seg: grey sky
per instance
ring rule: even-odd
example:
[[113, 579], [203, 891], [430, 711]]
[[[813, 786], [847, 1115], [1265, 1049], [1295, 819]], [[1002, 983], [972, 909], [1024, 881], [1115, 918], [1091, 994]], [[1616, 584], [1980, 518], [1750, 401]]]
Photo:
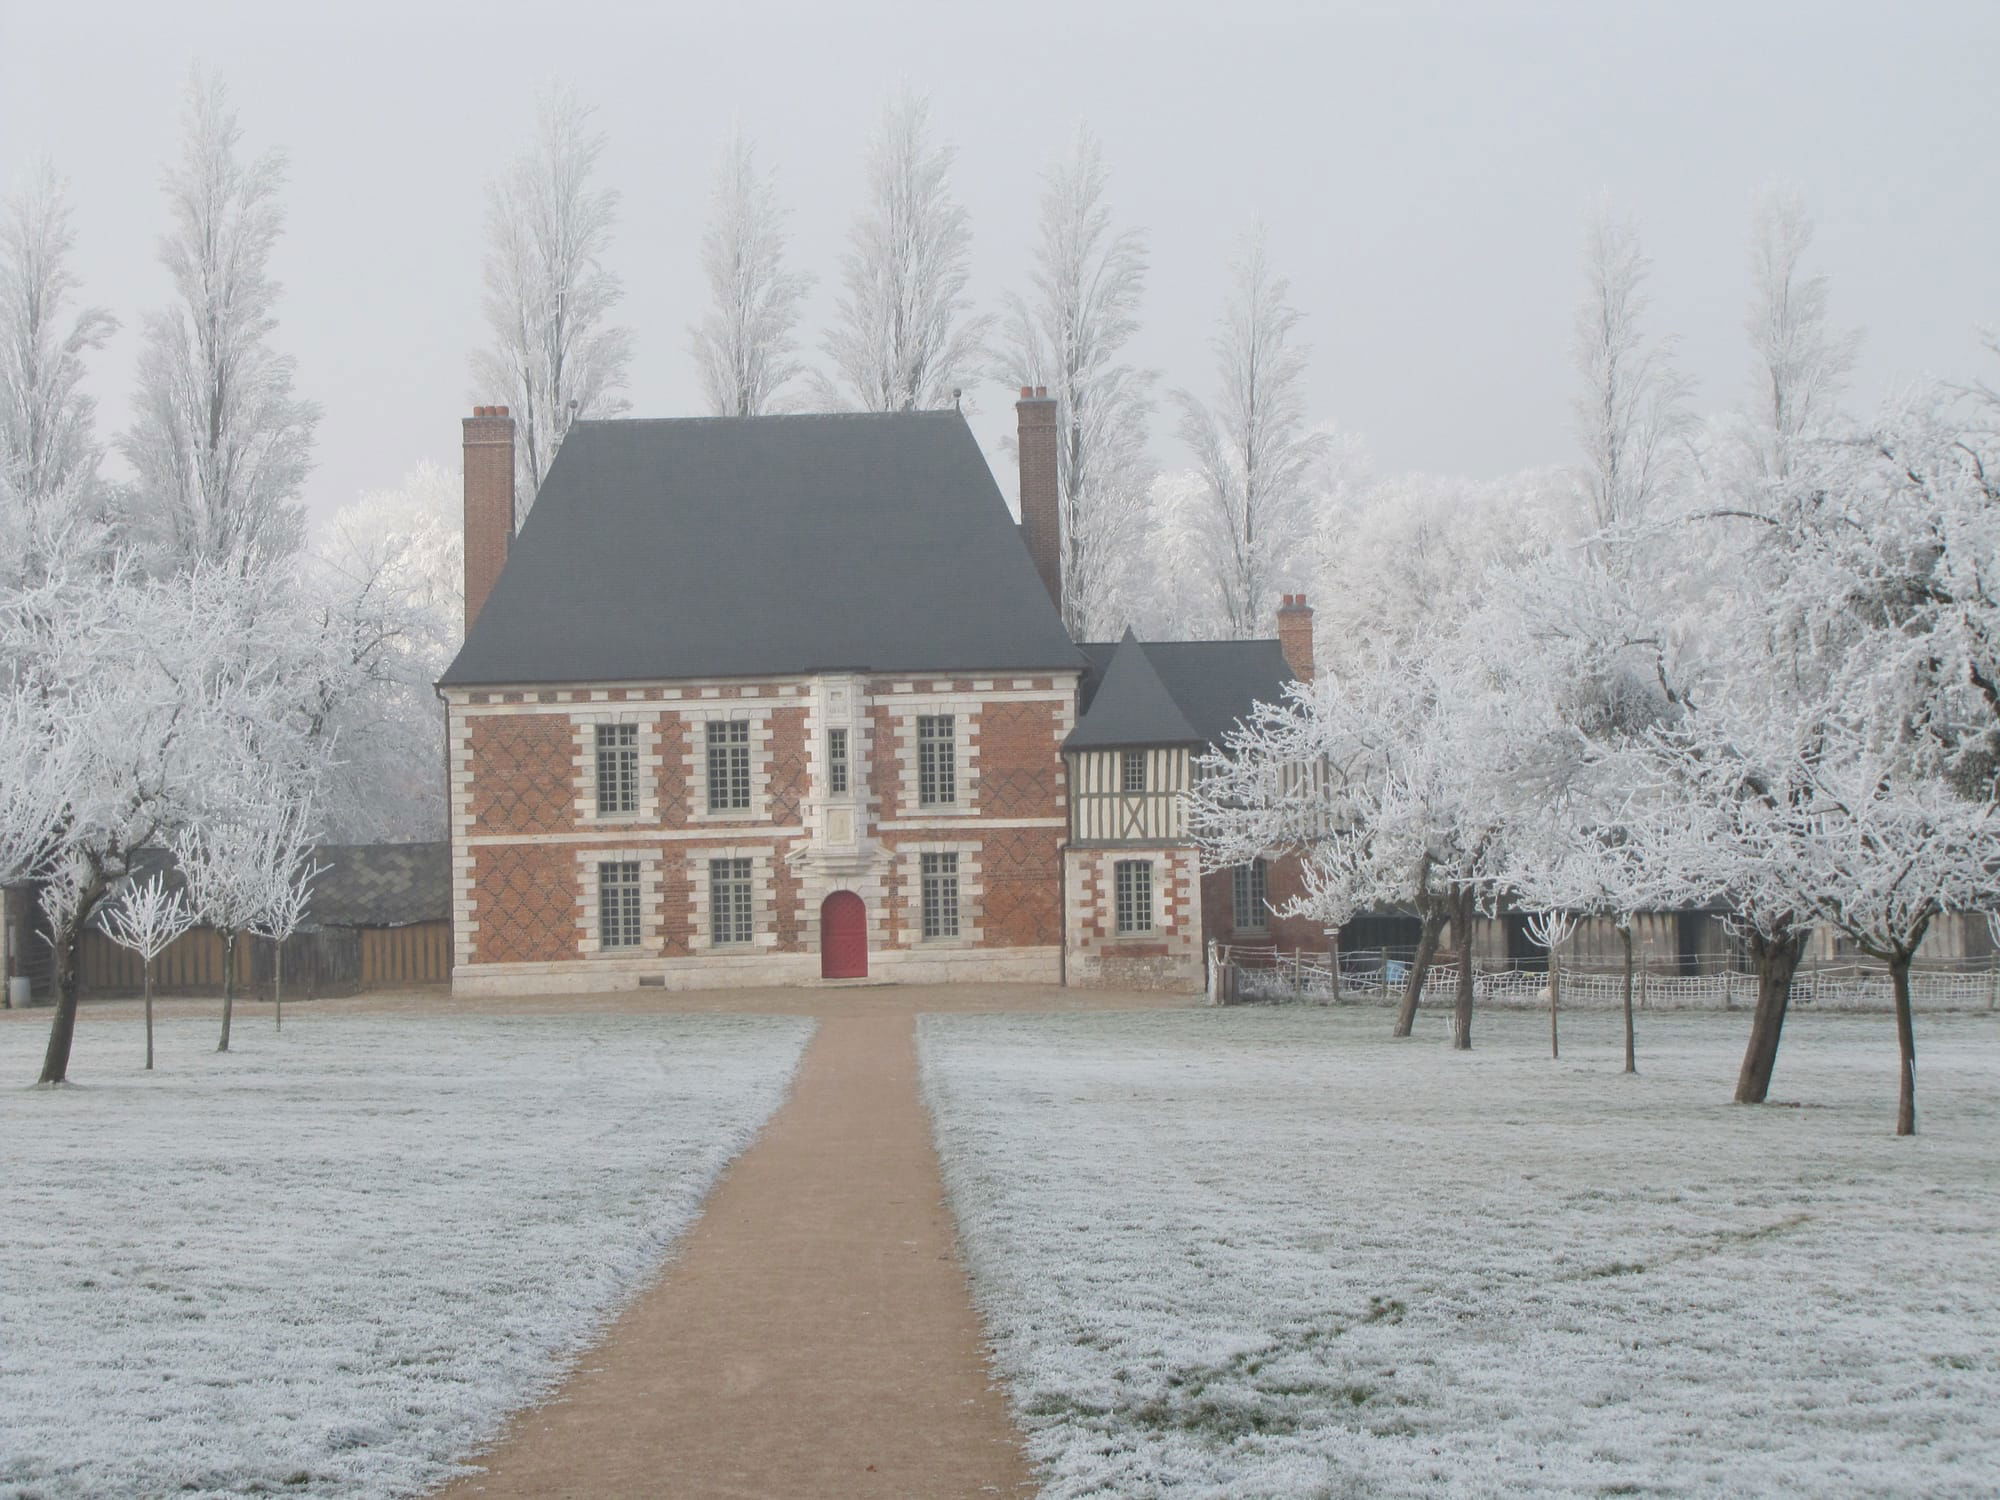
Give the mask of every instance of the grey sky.
[[[182, 81], [197, 58], [224, 73], [253, 150], [282, 146], [291, 156], [279, 345], [299, 358], [299, 388], [326, 408], [309, 500], [318, 511], [395, 480], [421, 458], [453, 462], [479, 322], [482, 184], [527, 141], [534, 89], [561, 75], [597, 104], [610, 138], [604, 177], [625, 195], [615, 255], [637, 344], [630, 394], [635, 414], [672, 416], [700, 409], [685, 329], [701, 308], [697, 251], [715, 153], [730, 116], [739, 114], [783, 177], [798, 265], [820, 277], [805, 333], [814, 345], [831, 304], [837, 256], [861, 189], [861, 145], [886, 95], [902, 79], [932, 93], [937, 124], [960, 148], [956, 187], [975, 219], [977, 296], [986, 307], [1023, 281], [1041, 168], [1082, 118], [1103, 138], [1120, 217], [1149, 231], [1153, 266], [1135, 359], [1204, 392], [1226, 260], [1241, 230], [1259, 216], [1308, 322], [1313, 416], [1361, 434], [1381, 468], [1492, 473], [1571, 458], [1568, 346], [1583, 209], [1601, 191], [1640, 218], [1655, 265], [1655, 326], [1676, 331], [1705, 410], [1740, 397], [1748, 203], [1759, 184], [1782, 179], [1806, 191], [1839, 319], [1867, 330], [1857, 400], [1920, 373], [1968, 374], [1978, 356], [1975, 327], [2000, 322], [1993, 57], [2000, 54], [2000, 4], [1361, 5], [1104, 3], [680, 5], [601, 3], [94, 3], [0, 0], [0, 186], [44, 150], [71, 180], [88, 294], [125, 323], [95, 369], [105, 428], [123, 424], [143, 309], [161, 304], [159, 165], [174, 146]], [[1011, 418], [1003, 389], [973, 392], [990, 455]], [[1164, 412], [1153, 444], [1163, 463], [1182, 461]]]

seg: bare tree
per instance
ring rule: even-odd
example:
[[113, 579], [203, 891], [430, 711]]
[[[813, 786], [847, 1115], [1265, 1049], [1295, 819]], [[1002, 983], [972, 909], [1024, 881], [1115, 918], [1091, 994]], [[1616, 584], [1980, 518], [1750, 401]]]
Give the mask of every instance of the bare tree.
[[312, 884], [327, 868], [314, 861], [311, 840], [312, 818], [303, 807], [281, 824], [279, 841], [271, 848], [265, 874], [264, 907], [251, 922], [251, 931], [271, 942], [274, 968], [274, 1029], [281, 1030], [284, 956], [285, 944], [306, 925]]
[[1135, 230], [1114, 231], [1106, 190], [1107, 174], [1097, 141], [1082, 128], [1045, 178], [1030, 298], [1011, 297], [1003, 323], [1003, 379], [1011, 386], [1045, 386], [1059, 403], [1058, 489], [1065, 624], [1076, 639], [1112, 639], [1127, 621], [1115, 597], [1120, 576], [1139, 539], [1152, 472], [1144, 449], [1154, 373], [1117, 360], [1134, 329], [1147, 266], [1143, 236]]
[[850, 245], [842, 260], [843, 289], [834, 326], [822, 342], [834, 374], [820, 381], [823, 395], [832, 402], [870, 411], [900, 411], [944, 407], [970, 378], [978, 365], [988, 320], [972, 316], [966, 289], [970, 274], [970, 219], [949, 189], [954, 148], [933, 141], [928, 98], [905, 91], [886, 107], [867, 154], [868, 200], [850, 232]]
[[142, 961], [146, 1049], [145, 1070], [154, 1069], [153, 981], [155, 960], [194, 925], [195, 918], [180, 889], [169, 889], [163, 872], [156, 872], [143, 882], [126, 881], [114, 901], [103, 907], [97, 923], [109, 939], [139, 955]]
[[1686, 405], [1690, 385], [1671, 366], [1671, 342], [1648, 339], [1642, 322], [1649, 301], [1643, 288], [1650, 269], [1634, 223], [1614, 217], [1606, 205], [1599, 205], [1587, 224], [1585, 262], [1586, 292], [1576, 315], [1573, 353], [1585, 385], [1574, 408], [1584, 459], [1581, 480], [1593, 527], [1601, 534], [1630, 528], [1653, 514], [1672, 479], [1689, 422]]
[[1253, 637], [1264, 623], [1281, 552], [1303, 541], [1308, 531], [1308, 480], [1329, 439], [1306, 425], [1302, 390], [1307, 350], [1292, 337], [1303, 316], [1288, 303], [1289, 283], [1270, 268], [1262, 230], [1253, 232], [1232, 268], [1233, 284], [1214, 346], [1220, 387], [1213, 409], [1188, 391], [1175, 392], [1182, 414], [1179, 433], [1192, 451], [1199, 480], [1198, 507], [1210, 581], [1218, 600], [1224, 633], [1235, 638]]
[[169, 568], [181, 569], [203, 560], [243, 566], [292, 554], [302, 538], [302, 509], [296, 498], [309, 470], [318, 407], [293, 395], [294, 360], [269, 346], [279, 288], [267, 266], [284, 221], [278, 197], [284, 174], [284, 158], [274, 153], [246, 162], [240, 152], [242, 133], [221, 82], [197, 72], [188, 82], [181, 155], [164, 176], [172, 226], [159, 247], [179, 297], [177, 307], [147, 316], [132, 429], [120, 446], [137, 473], [138, 497]]
[[488, 188], [484, 313], [494, 342], [471, 358], [480, 399], [506, 402], [517, 419], [516, 524], [527, 515], [570, 421], [614, 416], [628, 407], [621, 395], [631, 352], [631, 332], [606, 321], [622, 295], [622, 283], [606, 266], [619, 193], [590, 184], [607, 138], [590, 127], [594, 111], [565, 86], [547, 92], [539, 102], [535, 145]]
[[1753, 292], [1746, 328], [1752, 348], [1751, 442], [1760, 478], [1780, 482], [1791, 476], [1800, 444], [1823, 429], [1832, 416], [1858, 352], [1859, 334], [1832, 329], [1828, 316], [1828, 281], [1824, 275], [1807, 275], [1802, 265], [1815, 231], [1798, 192], [1774, 188], [1763, 191], [1755, 201], [1750, 262]]
[[811, 285], [812, 277], [783, 268], [787, 237], [772, 174], [758, 172], [753, 144], [738, 129], [726, 143], [712, 198], [710, 222], [703, 238], [702, 259], [713, 302], [708, 312], [691, 330], [692, 344], [711, 413], [721, 416], [753, 416], [772, 411], [779, 392], [803, 368], [793, 356], [799, 303]]
[[116, 319], [99, 307], [71, 308], [80, 283], [71, 265], [75, 239], [63, 184], [46, 162], [0, 208], [0, 472], [21, 508], [33, 512], [53, 503], [69, 508], [89, 498], [102, 452], [94, 430], [95, 402], [82, 388], [85, 355], [102, 347], [117, 327]]

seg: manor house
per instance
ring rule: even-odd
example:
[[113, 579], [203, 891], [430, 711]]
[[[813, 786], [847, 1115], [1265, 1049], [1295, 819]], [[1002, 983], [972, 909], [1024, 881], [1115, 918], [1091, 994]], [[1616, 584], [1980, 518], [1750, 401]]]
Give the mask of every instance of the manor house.
[[1312, 673], [1312, 616], [1302, 595], [1283, 599], [1272, 640], [1216, 642], [1074, 642], [1062, 626], [1056, 401], [1026, 388], [1018, 404], [1021, 522], [1017, 525], [958, 411], [575, 422], [516, 535], [514, 425], [506, 407], [480, 407], [464, 422], [466, 643], [438, 685], [448, 710], [454, 990], [474, 994], [857, 980], [981, 980], [1199, 988], [1208, 938], [1319, 946], [1320, 932], [1272, 917], [1290, 891], [1291, 865], [1263, 862], [1203, 876], [1184, 821], [1192, 764], [1253, 706]]

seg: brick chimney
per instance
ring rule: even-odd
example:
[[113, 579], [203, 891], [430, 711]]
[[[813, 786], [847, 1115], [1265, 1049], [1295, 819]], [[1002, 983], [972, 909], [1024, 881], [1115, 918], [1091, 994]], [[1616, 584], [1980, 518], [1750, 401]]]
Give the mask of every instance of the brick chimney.
[[1278, 636], [1283, 655], [1294, 676], [1304, 682], [1311, 682], [1315, 674], [1313, 623], [1314, 613], [1302, 594], [1285, 594], [1276, 615]]
[[1021, 387], [1017, 405], [1021, 530], [1030, 555], [1060, 613], [1063, 605], [1059, 500], [1057, 403], [1043, 387]]
[[475, 406], [471, 417], [463, 420], [464, 542], [464, 623], [468, 634], [506, 563], [514, 529], [515, 427], [507, 406]]

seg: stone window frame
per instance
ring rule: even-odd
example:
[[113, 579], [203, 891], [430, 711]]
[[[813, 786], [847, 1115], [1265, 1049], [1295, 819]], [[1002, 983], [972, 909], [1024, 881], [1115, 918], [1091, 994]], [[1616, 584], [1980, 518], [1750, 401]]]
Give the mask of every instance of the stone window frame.
[[[920, 912], [920, 938], [927, 942], [941, 938], [956, 938], [960, 934], [962, 910], [960, 887], [959, 855], [954, 852], [925, 852], [918, 855]], [[934, 904], [931, 898], [933, 881], [937, 884], [939, 898]], [[947, 886], [943, 861], [950, 861]], [[935, 864], [938, 873], [931, 873]], [[948, 919], [949, 931], [944, 930]]]
[[[929, 948], [974, 947], [983, 940], [983, 877], [980, 841], [915, 840], [898, 845], [906, 946]], [[948, 853], [958, 855], [958, 879], [959, 929], [956, 937], [923, 937], [922, 855]]]
[[[1112, 862], [1111, 877], [1112, 930], [1114, 937], [1121, 939], [1149, 939], [1161, 928], [1158, 861], [1144, 857], [1117, 858]], [[1145, 871], [1144, 915], [1146, 926], [1126, 926], [1127, 893], [1124, 888], [1128, 871]], [[1132, 905], [1137, 906], [1135, 891]]]
[[[717, 844], [689, 847], [685, 853], [689, 899], [689, 942], [691, 951], [724, 955], [776, 950], [778, 944], [776, 878], [773, 848], [762, 844]], [[751, 863], [752, 941], [748, 942], [717, 943], [713, 939], [713, 923], [710, 905], [710, 860], [748, 857]]]
[[[587, 958], [624, 958], [659, 955], [663, 950], [659, 916], [661, 851], [657, 848], [586, 848], [575, 851], [579, 901], [579, 954]], [[636, 863], [639, 868], [640, 918], [641, 940], [636, 946], [604, 948], [599, 937], [599, 865], [603, 863]]]
[[[578, 828], [650, 824], [658, 821], [658, 787], [663, 768], [657, 710], [605, 711], [571, 713], [575, 802], [574, 815]], [[637, 730], [637, 809], [629, 812], [603, 813], [598, 812], [596, 728], [600, 724], [633, 724]]]
[[[897, 700], [890, 718], [899, 775], [898, 819], [917, 820], [978, 816], [979, 762], [976, 741], [979, 724], [979, 699], [969, 697], [941, 697]], [[918, 719], [950, 714], [954, 720], [954, 790], [957, 798], [953, 803], [920, 804]]]
[[[687, 729], [686, 744], [682, 757], [688, 803], [686, 818], [690, 824], [746, 824], [770, 821], [770, 767], [773, 735], [769, 709], [719, 708], [692, 711], [682, 716]], [[709, 801], [707, 723], [718, 719], [745, 721], [749, 724], [750, 797], [747, 809], [710, 810]]]

